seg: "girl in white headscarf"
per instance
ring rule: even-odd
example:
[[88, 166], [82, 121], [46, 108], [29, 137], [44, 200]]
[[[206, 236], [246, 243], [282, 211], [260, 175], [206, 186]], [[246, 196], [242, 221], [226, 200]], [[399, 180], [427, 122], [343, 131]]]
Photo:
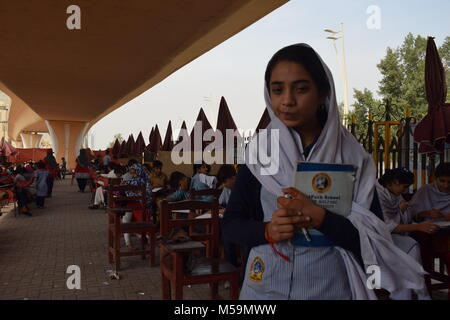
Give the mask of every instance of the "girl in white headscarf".
[[[268, 112], [271, 119], [266, 136], [259, 134], [258, 139], [252, 141], [246, 151], [246, 165], [241, 166], [223, 220], [224, 237], [228, 241], [247, 247], [250, 251], [247, 261], [244, 281], [241, 292], [241, 299], [376, 299], [373, 288], [367, 284], [367, 267], [381, 283], [381, 287], [391, 292], [400, 289], [424, 289], [423, 268], [394, 245], [385, 223], [370, 210], [381, 213], [375, 191], [375, 167], [371, 158], [354, 138], [340, 123], [332, 76], [329, 70], [314, 50], [304, 43], [282, 48], [270, 61], [266, 70], [264, 93]], [[345, 217], [320, 208], [305, 196], [292, 188], [296, 166], [299, 161], [326, 163], [351, 164], [357, 168], [351, 212]], [[295, 229], [301, 227], [309, 228], [313, 241], [295, 241], [303, 244], [294, 246], [288, 241], [295, 236]], [[278, 201], [290, 209], [277, 209], [277, 199], [288, 192], [297, 199]], [[262, 164], [257, 156], [259, 143], [259, 154], [271, 155], [272, 163]], [[279, 133], [279, 139], [274, 146], [270, 144], [272, 134]]]
[[[438, 224], [442, 221], [450, 221], [450, 162], [442, 162], [436, 167], [435, 174], [435, 179], [434, 183], [422, 185], [417, 191], [409, 203], [407, 214], [413, 217]], [[423, 233], [418, 235], [418, 240], [422, 249], [422, 254], [423, 264], [426, 270], [434, 270], [434, 257], [439, 256], [449, 271], [450, 269], [450, 242], [448, 234], [444, 233], [434, 235], [430, 237]], [[448, 299], [450, 299], [450, 284], [449, 286]]]
[[[402, 194], [406, 193], [409, 187], [414, 181], [414, 177], [413, 173], [403, 168], [388, 169], [376, 183], [376, 187], [383, 213], [384, 220], [392, 234], [392, 238], [397, 247], [409, 255], [419, 263], [422, 264], [419, 244], [412, 237], [408, 236], [408, 232], [416, 232], [433, 233], [437, 231], [438, 227], [430, 221], [415, 223], [410, 215], [406, 212], [409, 205], [403, 198]], [[394, 300], [412, 300], [412, 290], [399, 290], [401, 291], [391, 293], [390, 298]], [[431, 298], [426, 290], [422, 292], [417, 292], [418, 299], [423, 300], [428, 300]]]

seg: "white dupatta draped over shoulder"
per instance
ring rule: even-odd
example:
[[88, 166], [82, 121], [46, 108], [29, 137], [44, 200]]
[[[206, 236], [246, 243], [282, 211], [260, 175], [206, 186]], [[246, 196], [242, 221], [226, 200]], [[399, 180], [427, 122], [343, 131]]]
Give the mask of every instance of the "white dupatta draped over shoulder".
[[[267, 128], [267, 136], [259, 134], [257, 139], [252, 140], [246, 150], [246, 164], [253, 174], [265, 188], [275, 195], [282, 196], [282, 188], [291, 187], [298, 161], [306, 161], [322, 163], [334, 163], [351, 164], [357, 167], [351, 212], [348, 218], [359, 231], [362, 258], [365, 266], [379, 266], [381, 273], [381, 287], [391, 292], [403, 289], [409, 289], [420, 290], [426, 288], [423, 276], [425, 272], [420, 264], [396, 247], [392, 240], [390, 232], [385, 223], [369, 210], [373, 197], [376, 179], [376, 170], [372, 159], [355, 138], [340, 123], [333, 78], [327, 66], [316, 52], [326, 72], [330, 86], [330, 93], [326, 100], [325, 105], [328, 116], [325, 126], [306, 160], [303, 155], [303, 147], [299, 134], [287, 126], [276, 117], [272, 109], [268, 88], [264, 85], [264, 93], [266, 104], [271, 120]], [[345, 263], [354, 299], [376, 299], [374, 292], [366, 286], [368, 276], [350, 252], [338, 247]], [[278, 173], [271, 174], [270, 164], [264, 164], [259, 161], [256, 154], [259, 146], [259, 151], [268, 156], [272, 150], [270, 143], [264, 143], [271, 140], [272, 129], [278, 129], [279, 139], [277, 148], [279, 148]], [[306, 43], [296, 45], [309, 47]]]

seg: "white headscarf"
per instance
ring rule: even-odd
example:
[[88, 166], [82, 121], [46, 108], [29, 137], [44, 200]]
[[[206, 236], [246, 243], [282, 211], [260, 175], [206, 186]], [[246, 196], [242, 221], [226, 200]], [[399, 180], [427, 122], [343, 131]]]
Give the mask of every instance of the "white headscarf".
[[[270, 137], [272, 129], [279, 129], [279, 147], [278, 172], [273, 175], [267, 175], [268, 166], [261, 163], [256, 155], [257, 149], [257, 139], [253, 139], [246, 150], [246, 164], [251, 172], [266, 189], [275, 195], [279, 196], [283, 195], [282, 189], [293, 185], [293, 179], [298, 161], [325, 163], [351, 164], [357, 167], [351, 213], [348, 217], [353, 224], [358, 229], [361, 243], [361, 253], [365, 266], [378, 265], [381, 271], [381, 287], [391, 292], [403, 289], [424, 289], [425, 285], [423, 277], [424, 271], [421, 265], [394, 245], [389, 231], [385, 223], [369, 211], [374, 192], [376, 179], [376, 170], [373, 160], [348, 130], [340, 124], [333, 77], [327, 66], [316, 52], [326, 73], [330, 87], [330, 93], [325, 102], [325, 109], [328, 115], [325, 125], [318, 139], [306, 159], [304, 159], [302, 142], [298, 133], [293, 129], [286, 126], [273, 112], [268, 89], [264, 84], [264, 93], [266, 104], [271, 120], [267, 132], [267, 141], [271, 141]], [[341, 253], [346, 266], [353, 294], [356, 299], [377, 299], [372, 290], [366, 286], [367, 276], [351, 253], [341, 248], [336, 247]], [[270, 143], [259, 143], [259, 151], [270, 155], [271, 148]], [[259, 134], [258, 139], [266, 140], [264, 135]], [[252, 164], [250, 159], [258, 159], [256, 164]], [[310, 47], [306, 44], [297, 44], [297, 46]]]
[[443, 213], [446, 214], [450, 213], [450, 194], [439, 191], [436, 183], [432, 183], [424, 185], [415, 193], [413, 197], [409, 203], [408, 213], [413, 216], [423, 211], [434, 209], [439, 210]]
[[405, 199], [400, 195], [398, 196], [390, 192], [389, 189], [383, 186], [378, 182], [375, 184], [383, 214], [384, 220], [388, 227], [391, 232], [400, 224], [411, 224], [412, 220], [408, 214], [401, 211], [400, 206], [401, 201]]

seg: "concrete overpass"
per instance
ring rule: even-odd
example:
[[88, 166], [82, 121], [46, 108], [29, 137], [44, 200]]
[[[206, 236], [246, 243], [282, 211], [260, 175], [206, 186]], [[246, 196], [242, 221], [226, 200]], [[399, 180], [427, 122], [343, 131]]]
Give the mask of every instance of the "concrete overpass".
[[[12, 99], [8, 133], [13, 140], [17, 140], [25, 132], [49, 132], [57, 159], [65, 155], [71, 167], [89, 127], [106, 115], [155, 85], [175, 71], [258, 20], [283, 4], [288, 0], [127, 0], [41, 0], [37, 1], [21, 0], [0, 0], [0, 38], [2, 42], [0, 53], [0, 89]], [[68, 29], [66, 20], [73, 21], [75, 11], [66, 11], [71, 4], [80, 7], [80, 29]]]

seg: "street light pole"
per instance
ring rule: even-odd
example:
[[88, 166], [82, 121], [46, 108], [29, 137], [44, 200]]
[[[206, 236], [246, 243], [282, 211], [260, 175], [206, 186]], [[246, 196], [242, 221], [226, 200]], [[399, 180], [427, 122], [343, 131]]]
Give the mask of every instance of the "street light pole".
[[[327, 39], [333, 40], [333, 45], [338, 61], [341, 73], [342, 78], [344, 95], [343, 122], [346, 127], [347, 123], [347, 117], [349, 110], [348, 84], [347, 78], [346, 67], [345, 51], [344, 38], [344, 34], [343, 23], [341, 23], [341, 27], [339, 31], [334, 31], [330, 29], [325, 29], [324, 31], [332, 34], [336, 36], [331, 37], [327, 37]], [[342, 54], [343, 55], [339, 56], [335, 41], [341, 38], [342, 50]]]
[[344, 106], [346, 115], [348, 114], [349, 110], [349, 105], [348, 88], [348, 84], [346, 68], [345, 50], [344, 39], [344, 34], [343, 23], [341, 23], [342, 43], [342, 55], [343, 71], [343, 75], [344, 95]]

